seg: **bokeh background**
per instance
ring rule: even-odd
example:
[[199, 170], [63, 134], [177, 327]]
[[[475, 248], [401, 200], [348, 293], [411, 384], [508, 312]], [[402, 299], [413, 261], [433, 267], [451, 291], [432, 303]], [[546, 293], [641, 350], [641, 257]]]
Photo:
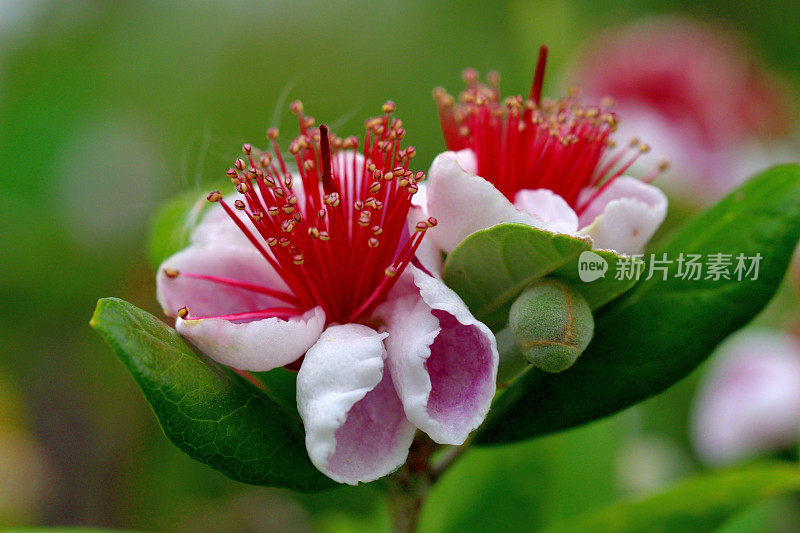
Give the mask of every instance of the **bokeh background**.
[[[800, 85], [800, 3], [709, 0], [704, 2], [555, 0], [478, 3], [430, 0], [402, 2], [139, 2], [0, 0], [0, 326], [0, 525], [81, 525], [166, 531], [329, 531], [372, 530], [387, 525], [384, 505], [370, 488], [309, 496], [238, 484], [185, 456], [165, 440], [146, 402], [110, 349], [89, 329], [88, 322], [98, 297], [117, 295], [157, 315], [152, 268], [146, 253], [147, 222], [161, 202], [178, 193], [217, 188], [244, 141], [260, 144], [269, 125], [294, 132], [286, 99], [302, 98], [308, 112], [343, 134], [360, 133], [362, 120], [389, 98], [395, 100], [423, 170], [443, 147], [430, 89], [440, 84], [457, 92], [462, 68], [500, 71], [506, 92], [526, 92], [539, 44], [550, 44], [551, 60], [546, 93], [555, 91], [590, 38], [643, 16], [672, 12], [728, 27], [794, 92]], [[647, 493], [703, 468], [689, 443], [686, 417], [704, 367], [665, 394], [603, 421], [565, 433], [515, 445], [471, 452], [435, 489], [422, 519], [425, 531], [528, 530], [628, 496]], [[769, 501], [731, 522], [729, 531], [795, 530], [800, 513], [795, 499]], [[792, 328], [797, 322], [795, 290], [787, 285], [760, 322], [771, 327]], [[686, 215], [679, 205], [673, 210], [671, 224]]]

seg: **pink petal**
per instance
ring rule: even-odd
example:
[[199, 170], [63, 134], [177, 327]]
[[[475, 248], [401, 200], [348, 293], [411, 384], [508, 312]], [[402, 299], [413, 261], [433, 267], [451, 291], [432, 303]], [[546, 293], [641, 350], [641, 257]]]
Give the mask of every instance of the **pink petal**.
[[547, 230], [552, 232], [572, 235], [578, 231], [578, 218], [575, 212], [561, 196], [548, 189], [524, 189], [517, 192], [514, 203], [515, 207], [536, 216], [545, 222]]
[[176, 316], [179, 309], [186, 306], [192, 316], [209, 316], [229, 314], [288, 305], [274, 297], [249, 290], [181, 275], [170, 279], [165, 273], [165, 269], [173, 269], [179, 272], [220, 277], [258, 285], [265, 288], [289, 293], [288, 288], [258, 251], [249, 243], [240, 246], [221, 243], [194, 244], [166, 259], [159, 268], [156, 280], [157, 299], [168, 316]]
[[[433, 239], [428, 236], [422, 240], [422, 242], [418, 248], [415, 255], [420, 264], [433, 275], [441, 277], [444, 262], [443, 253], [441, 249]], [[427, 206], [427, 184], [424, 182], [419, 185], [418, 192], [412, 196], [411, 205], [407, 221], [409, 230], [412, 233], [417, 222], [425, 220], [429, 217]]]
[[714, 359], [714, 364], [701, 385], [692, 410], [691, 433], [693, 443], [700, 457], [709, 463], [716, 464], [728, 463], [758, 454], [794, 445], [800, 436], [800, 345], [795, 338], [775, 332], [744, 332], [722, 346]]
[[[236, 245], [246, 247], [252, 247], [251, 243], [226, 212], [219, 203], [215, 203], [209, 207], [204, 217], [191, 233], [190, 240], [191, 244], [219, 244]], [[266, 244], [256, 232], [244, 211], [235, 210], [236, 214], [263, 244]]]
[[469, 147], [458, 151], [450, 152], [455, 156], [456, 161], [463, 170], [471, 174], [477, 174], [477, 167], [478, 167], [476, 154]]
[[355, 199], [356, 195], [354, 189], [355, 184], [361, 182], [365, 169], [365, 159], [363, 154], [354, 150], [338, 151], [332, 159], [333, 171], [336, 175], [343, 176], [352, 176], [356, 179], [349, 179], [344, 181], [351, 187], [347, 197]]
[[[655, 211], [662, 214], [662, 218], [666, 214], [667, 200], [662, 191], [658, 188], [642, 181], [628, 176], [621, 176], [613, 181], [603, 192], [596, 197], [580, 216], [580, 227], [582, 228], [589, 225], [604, 212], [609, 203], [615, 200], [626, 199], [638, 200]], [[582, 191], [577, 204], [581, 205], [594, 194], [595, 188], [587, 188]]]
[[211, 358], [221, 363], [241, 370], [258, 371], [266, 371], [292, 363], [301, 357], [318, 339], [324, 327], [325, 321], [325, 312], [318, 306], [301, 315], [284, 320], [274, 317], [243, 323], [237, 323], [222, 319], [176, 319], [176, 330]]
[[359, 482], [369, 482], [391, 473], [405, 462], [416, 429], [406, 419], [389, 372], [384, 372], [385, 349], [382, 341], [387, 336], [363, 325], [348, 324], [328, 327], [319, 340], [307, 353], [297, 377], [297, 403], [306, 431], [306, 446], [310, 459], [319, 470], [338, 482], [355, 485]]
[[[652, 237], [665, 218], [667, 209], [667, 198], [658, 188], [630, 177], [619, 177], [599, 195], [580, 216], [581, 234], [592, 236], [594, 248], [613, 250], [620, 253], [633, 254], [641, 252]], [[581, 193], [585, 199], [592, 193], [588, 190]]]
[[544, 223], [535, 217], [518, 209], [488, 181], [467, 171], [460, 166], [456, 152], [445, 152], [436, 157], [429, 173], [427, 189], [427, 212], [438, 220], [438, 225], [430, 229], [426, 238], [430, 238], [441, 248], [448, 253], [471, 233], [502, 223], [520, 223], [544, 229]]
[[389, 336], [386, 340], [389, 367], [408, 418], [438, 443], [459, 445], [465, 441], [470, 432], [479, 426], [486, 416], [496, 389], [495, 385], [499, 358], [494, 337], [489, 329], [470, 314], [462, 300], [441, 281], [412, 266], [407, 269], [419, 291], [419, 297], [403, 291], [375, 311], [385, 322]]

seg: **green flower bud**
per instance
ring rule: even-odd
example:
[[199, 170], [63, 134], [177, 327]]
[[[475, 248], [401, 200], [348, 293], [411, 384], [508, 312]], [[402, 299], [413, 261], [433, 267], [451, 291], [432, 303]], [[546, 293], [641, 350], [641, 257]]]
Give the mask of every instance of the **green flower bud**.
[[581, 294], [568, 284], [556, 279], [542, 278], [525, 290], [511, 307], [509, 317], [509, 327], [516, 343], [527, 360], [535, 366], [548, 372], [560, 372], [571, 367], [590, 342], [595, 328], [591, 308]]

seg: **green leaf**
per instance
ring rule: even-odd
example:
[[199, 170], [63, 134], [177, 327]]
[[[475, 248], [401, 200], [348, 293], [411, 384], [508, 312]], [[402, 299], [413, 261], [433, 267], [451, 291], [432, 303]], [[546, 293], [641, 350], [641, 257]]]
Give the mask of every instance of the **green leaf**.
[[[548, 374], [532, 368], [517, 379], [495, 403], [483, 428], [476, 437], [476, 443], [485, 444], [514, 441], [571, 427], [614, 413], [662, 391], [684, 377], [700, 364], [725, 337], [745, 325], [764, 307], [780, 285], [800, 235], [800, 165], [784, 165], [762, 172], [709, 210], [695, 218], [654, 253], [659, 257], [665, 252], [672, 261], [665, 281], [658, 276], [640, 282], [625, 295], [606, 306], [596, 316], [595, 338], [573, 368], [558, 374]], [[725, 253], [750, 257], [761, 254], [760, 271], [756, 280], [685, 280], [675, 277], [679, 253]]]
[[443, 277], [446, 283], [458, 293], [476, 317], [494, 329], [500, 329], [508, 321], [508, 309], [513, 301], [528, 284], [564, 265], [591, 247], [588, 240], [543, 231], [526, 225], [516, 224], [501, 224], [471, 234], [448, 255], [444, 268]]
[[800, 470], [796, 465], [780, 464], [765, 464], [729, 471], [721, 471], [694, 477], [662, 493], [641, 500], [617, 504], [585, 513], [574, 520], [546, 529], [547, 533], [616, 533], [661, 532], [704, 533], [720, 526], [735, 514], [759, 502], [775, 496], [800, 490]]
[[[597, 254], [605, 260], [608, 265], [608, 269], [604, 277], [588, 282], [580, 281], [578, 258], [573, 259], [552, 273], [552, 276], [564, 279], [571, 282], [581, 293], [593, 309], [597, 309], [621, 295], [636, 284], [636, 276], [621, 276], [618, 280], [615, 274], [623, 268], [635, 269], [645, 267], [641, 259], [620, 255], [612, 251], [604, 250], [592, 250], [593, 253]], [[625, 267], [621, 264], [632, 261], [637, 264]]]
[[167, 437], [190, 457], [208, 465], [237, 481], [259, 485], [286, 487], [304, 491], [324, 490], [337, 485], [313, 467], [305, 451], [303, 426], [296, 414], [283, 408], [281, 404], [229, 369], [195, 353], [175, 331], [151, 315], [120, 299], [106, 298], [100, 300], [90, 324], [116, 352], [131, 373], [153, 409]]
[[189, 243], [190, 234], [200, 221], [209, 203], [204, 194], [189, 192], [175, 197], [163, 204], [152, 218], [149, 231], [147, 247], [148, 258], [155, 269], [168, 257], [186, 247]]
[[265, 372], [251, 372], [263, 386], [267, 394], [277, 403], [296, 418], [300, 417], [297, 407], [296, 398], [296, 379], [297, 373], [281, 367]]

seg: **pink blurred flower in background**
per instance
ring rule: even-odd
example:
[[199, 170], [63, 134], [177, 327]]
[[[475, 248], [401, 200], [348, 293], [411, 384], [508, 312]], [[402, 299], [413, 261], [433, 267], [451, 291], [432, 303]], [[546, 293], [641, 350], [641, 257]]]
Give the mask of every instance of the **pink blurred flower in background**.
[[646, 18], [624, 27], [603, 32], [586, 49], [572, 80], [588, 98], [612, 97], [620, 118], [619, 138], [624, 140], [642, 131], [647, 132], [649, 142], [658, 147], [656, 155], [668, 158], [673, 167], [667, 189], [693, 203], [711, 200], [728, 191], [754, 172], [772, 164], [797, 160], [799, 153], [796, 136], [790, 141], [791, 128], [796, 121], [795, 111], [782, 82], [760, 64], [739, 35], [689, 18], [666, 16]]
[[762, 330], [743, 332], [724, 344], [715, 354], [708, 372], [700, 386], [692, 408], [690, 427], [691, 440], [698, 455], [705, 462], [716, 465], [726, 464], [757, 455], [778, 451], [794, 446], [800, 438], [800, 339], [790, 334]]

